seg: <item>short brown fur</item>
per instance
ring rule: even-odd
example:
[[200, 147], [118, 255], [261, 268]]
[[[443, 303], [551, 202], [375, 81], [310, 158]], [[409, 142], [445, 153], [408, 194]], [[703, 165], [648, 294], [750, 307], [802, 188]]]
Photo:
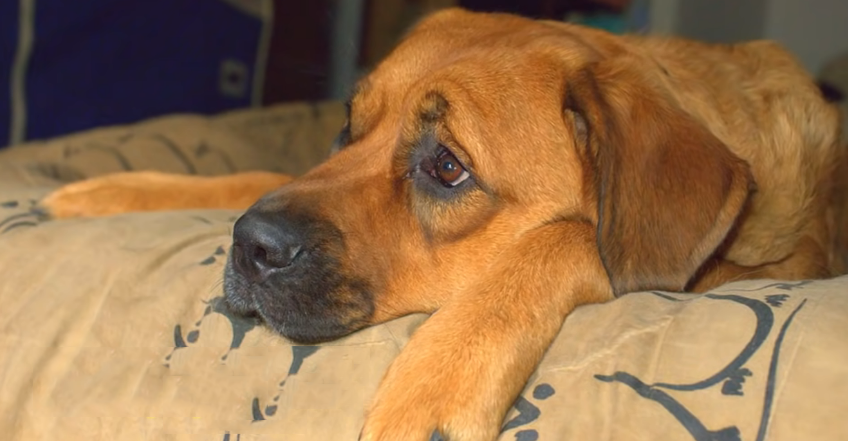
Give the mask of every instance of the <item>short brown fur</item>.
[[[371, 441], [427, 441], [435, 428], [452, 441], [495, 440], [503, 417], [570, 312], [580, 304], [605, 302], [620, 294], [646, 289], [703, 291], [730, 281], [755, 278], [795, 279], [829, 277], [843, 272], [842, 250], [835, 245], [845, 223], [837, 170], [845, 164], [840, 146], [837, 110], [824, 102], [810, 78], [786, 52], [768, 41], [716, 47], [678, 39], [621, 37], [577, 26], [494, 14], [475, 14], [456, 9], [439, 12], [420, 23], [379, 67], [361, 82], [352, 103], [349, 145], [316, 169], [276, 190], [288, 178], [251, 174], [222, 178], [187, 178], [153, 174], [122, 174], [69, 185], [44, 199], [43, 206], [57, 218], [193, 206], [188, 201], [201, 200], [210, 206], [244, 208], [267, 191], [275, 190], [251, 209], [299, 210], [304, 207], [337, 226], [346, 236], [346, 255], [339, 257], [346, 272], [368, 281], [376, 293], [369, 323], [379, 323], [411, 312], [433, 312], [389, 369], [368, 412], [361, 439]], [[474, 175], [475, 183], [447, 199], [422, 190], [410, 176], [422, 137], [431, 136], [455, 154]]]

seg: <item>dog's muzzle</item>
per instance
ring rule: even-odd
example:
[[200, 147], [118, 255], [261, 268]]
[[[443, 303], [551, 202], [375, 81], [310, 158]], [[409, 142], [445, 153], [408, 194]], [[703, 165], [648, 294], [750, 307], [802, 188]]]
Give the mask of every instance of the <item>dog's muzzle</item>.
[[312, 343], [335, 339], [368, 325], [374, 308], [369, 284], [360, 278], [346, 274], [343, 265], [346, 256], [343, 233], [330, 222], [294, 210], [268, 210], [257, 204], [243, 215], [234, 225], [233, 244], [225, 270], [225, 298], [230, 308], [238, 313], [259, 315], [273, 330], [297, 342]]

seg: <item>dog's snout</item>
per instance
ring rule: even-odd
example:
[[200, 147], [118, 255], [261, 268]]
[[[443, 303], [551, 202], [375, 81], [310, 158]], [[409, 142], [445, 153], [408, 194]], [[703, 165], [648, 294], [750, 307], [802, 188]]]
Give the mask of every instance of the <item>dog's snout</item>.
[[297, 228], [293, 228], [282, 215], [275, 213], [252, 211], [248, 211], [235, 224], [233, 235], [233, 262], [235, 269], [245, 277], [251, 280], [258, 281], [264, 279], [269, 273], [295, 265], [298, 259], [304, 250], [304, 238], [300, 237]]

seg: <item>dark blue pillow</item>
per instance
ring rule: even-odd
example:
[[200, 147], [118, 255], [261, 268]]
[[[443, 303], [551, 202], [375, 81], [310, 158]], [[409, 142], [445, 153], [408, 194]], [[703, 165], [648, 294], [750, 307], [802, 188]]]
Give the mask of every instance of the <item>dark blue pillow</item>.
[[[262, 84], [254, 84], [255, 70], [261, 70], [263, 25], [270, 26], [270, 14], [263, 13], [268, 0], [25, 0], [0, 2], [0, 147], [11, 142], [50, 137], [99, 126], [132, 122], [153, 116], [177, 112], [214, 113], [259, 103]], [[24, 73], [23, 101], [14, 107], [11, 94], [16, 54], [19, 49], [21, 24], [29, 21], [34, 39]], [[20, 4], [29, 5], [34, 14], [20, 14]], [[16, 130], [11, 127], [14, 121], [20, 122]]]

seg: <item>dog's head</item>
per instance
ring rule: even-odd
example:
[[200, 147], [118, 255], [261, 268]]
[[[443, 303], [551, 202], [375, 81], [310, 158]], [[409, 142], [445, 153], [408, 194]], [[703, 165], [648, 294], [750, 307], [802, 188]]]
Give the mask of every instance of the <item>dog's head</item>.
[[309, 342], [333, 339], [374, 323], [417, 311], [432, 311], [482, 277], [497, 254], [534, 227], [579, 217], [597, 225], [597, 246], [615, 294], [650, 288], [681, 290], [724, 239], [746, 201], [750, 181], [747, 166], [699, 122], [678, 107], [669, 88], [667, 75], [659, 65], [628, 47], [627, 41], [600, 31], [509, 16], [450, 10], [432, 16], [416, 26], [394, 52], [359, 84], [349, 106], [349, 119], [339, 138], [339, 151], [311, 172], [258, 201], [235, 225], [233, 250], [227, 266], [225, 287], [228, 303], [237, 310], [257, 313], [276, 331], [297, 341]]

